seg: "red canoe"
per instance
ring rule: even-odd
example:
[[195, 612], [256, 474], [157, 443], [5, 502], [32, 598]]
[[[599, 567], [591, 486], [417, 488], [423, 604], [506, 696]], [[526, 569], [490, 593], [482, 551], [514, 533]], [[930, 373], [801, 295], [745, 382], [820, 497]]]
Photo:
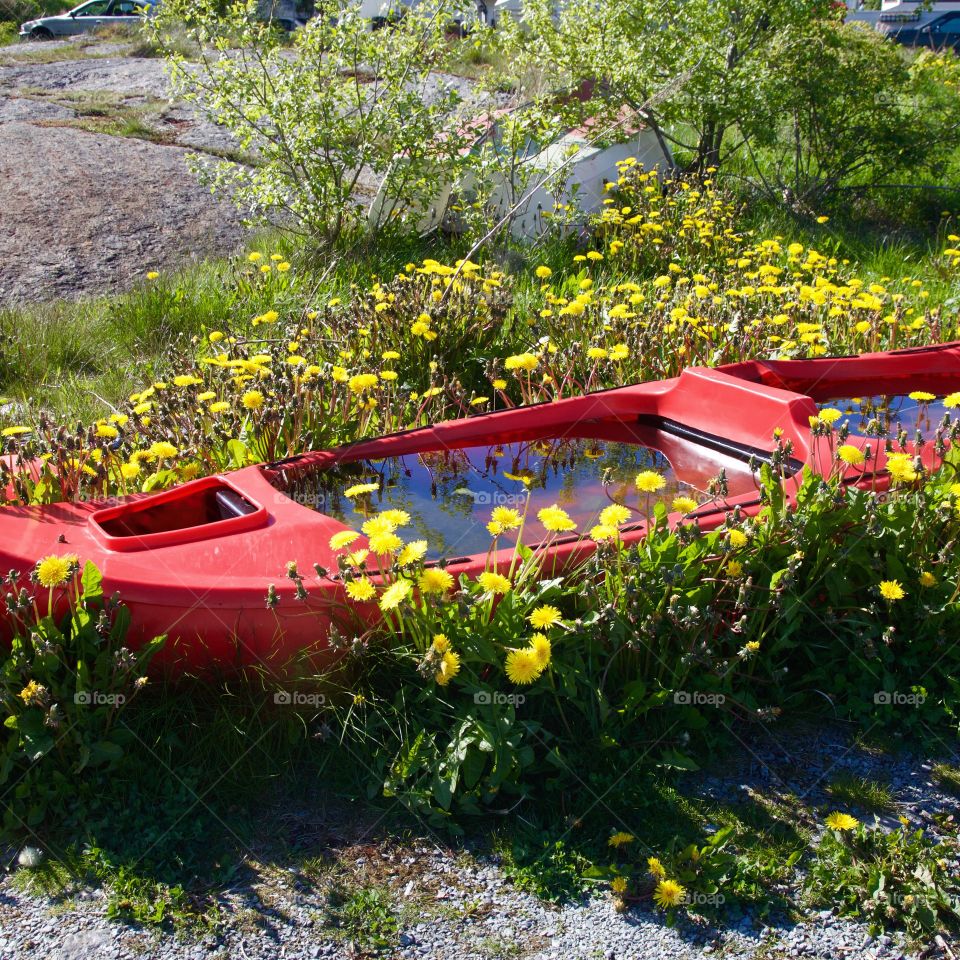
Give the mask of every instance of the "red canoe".
[[[188, 670], [249, 665], [280, 666], [304, 648], [324, 655], [331, 621], [349, 623], [336, 552], [328, 545], [332, 534], [361, 527], [364, 510], [403, 509], [414, 517], [404, 539], [425, 538], [455, 577], [510, 564], [513, 544], [500, 538], [501, 551], [491, 555], [485, 526], [492, 508], [531, 502], [524, 540], [529, 546], [544, 533], [533, 518], [540, 507], [559, 501], [584, 532], [616, 491], [630, 489], [634, 507], [645, 506], [631, 483], [638, 470], [653, 469], [667, 477], [666, 493], [699, 496], [702, 505], [688, 514], [671, 513], [672, 524], [695, 516], [704, 530], [720, 525], [736, 504], [746, 516], [760, 509], [752, 467], [771, 458], [775, 428], [792, 444], [790, 470], [809, 467], [825, 474], [835, 468], [829, 441], [812, 437], [810, 423], [823, 402], [882, 396], [902, 397], [918, 389], [940, 396], [960, 389], [960, 343], [852, 358], [740, 363], [713, 370], [693, 368], [674, 379], [622, 387], [575, 398], [448, 422], [194, 481], [162, 493], [117, 502], [0, 508], [0, 570], [31, 571], [42, 556], [71, 553], [100, 567], [107, 594], [118, 591], [133, 613], [132, 644], [166, 633], [165, 665]], [[573, 535], [551, 541], [548, 552], [554, 571], [581, 560], [596, 548], [592, 540]], [[852, 432], [847, 443], [875, 448], [869, 475], [850, 467], [849, 482], [886, 484], [878, 441]], [[295, 599], [296, 585], [284, 572], [295, 561], [310, 593], [306, 601]], [[644, 536], [643, 522], [623, 527], [621, 537], [628, 543]], [[376, 489], [358, 496], [345, 490], [375, 483]], [[267, 607], [268, 585], [275, 584], [278, 603]], [[314, 563], [331, 572], [324, 578], [314, 576]], [[788, 496], [796, 490], [796, 480], [784, 480]], [[709, 486], [722, 469], [727, 482]], [[932, 443], [921, 450], [932, 466]], [[351, 549], [368, 544], [362, 534]]]

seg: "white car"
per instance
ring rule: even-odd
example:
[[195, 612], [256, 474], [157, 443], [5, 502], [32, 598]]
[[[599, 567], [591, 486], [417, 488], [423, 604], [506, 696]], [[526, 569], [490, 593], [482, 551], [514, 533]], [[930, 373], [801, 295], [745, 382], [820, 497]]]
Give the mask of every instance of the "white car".
[[45, 17], [23, 23], [19, 32], [20, 39], [47, 40], [77, 35], [115, 24], [139, 24], [144, 15], [148, 15], [154, 5], [153, 0], [90, 0], [63, 14]]

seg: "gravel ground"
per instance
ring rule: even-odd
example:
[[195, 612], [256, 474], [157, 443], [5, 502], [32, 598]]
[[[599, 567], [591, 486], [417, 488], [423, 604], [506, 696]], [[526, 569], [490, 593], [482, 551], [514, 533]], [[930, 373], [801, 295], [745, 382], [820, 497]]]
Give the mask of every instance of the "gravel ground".
[[[385, 883], [400, 911], [399, 942], [381, 955], [408, 960], [488, 960], [499, 957], [532, 960], [683, 960], [721, 956], [767, 960], [806, 958], [873, 960], [949, 956], [935, 946], [921, 954], [909, 950], [900, 936], [872, 936], [864, 925], [823, 910], [763, 921], [748, 912], [729, 911], [720, 927], [694, 916], [668, 928], [662, 915], [640, 904], [618, 914], [604, 891], [556, 908], [514, 888], [495, 859], [450, 849], [429, 841], [363, 840], [362, 827], [344, 824], [351, 816], [328, 808], [322, 816], [288, 808], [263, 817], [280, 834], [308, 839], [309, 854], [322, 858], [335, 854], [345, 873], [358, 883]], [[106, 898], [101, 890], [81, 889], [59, 903], [27, 894], [11, 877], [0, 883], [0, 957], [9, 960], [43, 957], [179, 960], [350, 957], [364, 954], [323, 923], [328, 891], [326, 883], [277, 858], [250, 852], [244, 879], [218, 897], [223, 923], [217, 932], [190, 939], [105, 920]], [[825, 785], [842, 770], [889, 782], [899, 812], [924, 825], [932, 836], [944, 836], [941, 818], [956, 810], [956, 800], [941, 792], [930, 780], [930, 762], [906, 755], [893, 757], [856, 748], [842, 731], [796, 732], [778, 742], [752, 743], [740, 755], [724, 759], [723, 774], [689, 775], [686, 791], [693, 796], [734, 801], [748, 790], [772, 799], [791, 795], [807, 806], [832, 807]]]

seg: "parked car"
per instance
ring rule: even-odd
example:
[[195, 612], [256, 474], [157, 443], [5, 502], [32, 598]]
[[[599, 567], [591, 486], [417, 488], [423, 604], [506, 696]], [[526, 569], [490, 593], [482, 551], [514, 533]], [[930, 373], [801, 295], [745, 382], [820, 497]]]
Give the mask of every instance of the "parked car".
[[65, 13], [29, 21], [22, 24], [19, 35], [21, 40], [46, 40], [77, 35], [94, 31], [104, 26], [116, 24], [139, 24], [143, 16], [148, 14], [154, 5], [152, 0], [90, 0]]

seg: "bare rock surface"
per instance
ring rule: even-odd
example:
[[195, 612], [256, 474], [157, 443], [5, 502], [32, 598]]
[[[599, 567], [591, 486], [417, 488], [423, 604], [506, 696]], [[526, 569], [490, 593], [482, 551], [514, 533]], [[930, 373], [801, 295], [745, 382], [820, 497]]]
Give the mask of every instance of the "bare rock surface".
[[0, 124], [0, 304], [123, 290], [149, 270], [180, 265], [187, 259], [231, 251], [241, 243], [243, 233], [236, 211], [228, 204], [215, 201], [186, 168], [186, 149], [144, 141], [96, 134], [66, 126], [49, 126], [20, 121]]
[[[21, 45], [3, 52], [0, 69], [0, 306], [123, 291], [151, 269], [176, 268], [195, 258], [229, 254], [241, 244], [244, 232], [237, 211], [228, 203], [215, 200], [187, 168], [186, 158], [193, 149], [223, 155], [234, 149], [228, 133], [196, 115], [190, 107], [170, 101], [168, 80], [162, 60], [124, 56], [116, 44], [84, 41]], [[109, 117], [140, 117], [140, 138], [117, 135], [123, 124], [110, 125]]]
[[0, 67], [0, 93], [26, 87], [48, 90], [113, 92], [126, 94], [140, 92], [162, 97], [167, 95], [168, 81], [162, 60], [149, 58], [115, 57], [87, 57], [83, 59], [36, 63], [22, 60]]

